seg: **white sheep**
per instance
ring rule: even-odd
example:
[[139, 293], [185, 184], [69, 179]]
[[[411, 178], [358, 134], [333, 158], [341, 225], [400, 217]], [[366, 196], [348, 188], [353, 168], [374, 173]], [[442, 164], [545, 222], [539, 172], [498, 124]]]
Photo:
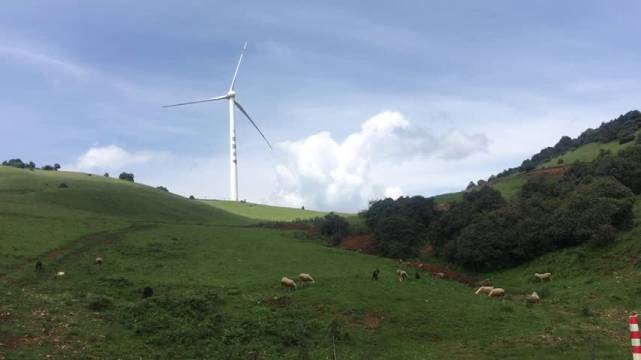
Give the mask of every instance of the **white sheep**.
[[65, 275], [64, 271], [58, 271], [56, 274], [56, 276], [60, 277]]
[[436, 272], [431, 274], [434, 276], [440, 278], [444, 278], [445, 276], [446, 275], [442, 272]]
[[502, 288], [494, 288], [489, 292], [488, 296], [491, 297], [504, 297], [505, 293], [505, 290]]
[[103, 261], [102, 257], [96, 257], [95, 260], [95, 264], [98, 265], [102, 265]]
[[540, 303], [540, 299], [539, 295], [535, 292], [531, 293], [533, 294], [527, 295], [526, 296], [526, 302], [529, 303], [537, 304]]
[[298, 278], [301, 282], [306, 283], [310, 282], [311, 283], [315, 283], [315, 281], [310, 274], [304, 273], [300, 273], [298, 276]]
[[280, 279], [281, 285], [282, 286], [288, 288], [291, 290], [295, 290], [297, 287], [297, 286], [294, 280], [287, 278], [289, 277], [284, 277]]
[[482, 286], [474, 293], [477, 294], [488, 294], [495, 288], [492, 286]]
[[397, 272], [399, 278], [399, 282], [402, 282], [406, 280], [407, 279], [407, 275], [406, 271], [398, 269]]
[[550, 281], [552, 276], [553, 275], [549, 272], [545, 272], [547, 273], [540, 273], [542, 274], [536, 273], [535, 272], [534, 277], [538, 278], [541, 281], [545, 281], [543, 280]]

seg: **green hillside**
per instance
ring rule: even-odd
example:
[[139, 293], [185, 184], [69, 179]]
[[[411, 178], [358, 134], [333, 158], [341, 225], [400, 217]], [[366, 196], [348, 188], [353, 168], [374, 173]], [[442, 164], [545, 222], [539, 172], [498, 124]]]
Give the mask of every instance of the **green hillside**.
[[[11, 359], [52, 358], [179, 358], [246, 359], [252, 351], [260, 354], [260, 359], [336, 358], [343, 359], [494, 359], [498, 358], [539, 359], [625, 358], [630, 352], [625, 324], [627, 311], [637, 308], [641, 274], [637, 258], [639, 226], [624, 234], [609, 248], [600, 252], [581, 247], [552, 254], [518, 268], [493, 274], [477, 274], [478, 279], [489, 277], [509, 293], [504, 301], [475, 296], [472, 288], [453, 281], [430, 277], [427, 272], [400, 284], [395, 276], [398, 261], [335, 249], [300, 232], [256, 227], [254, 222], [211, 206], [138, 184], [82, 174], [20, 170], [0, 166], [0, 295], [0, 357]], [[301, 271], [314, 275], [316, 283], [291, 292], [278, 286], [282, 275], [294, 277]], [[542, 305], [526, 307], [522, 295], [535, 289], [543, 295]], [[543, 284], [532, 282], [532, 271], [554, 271], [554, 281]], [[141, 288], [153, 286], [154, 297], [141, 299]], [[381, 269], [381, 281], [369, 280], [372, 269]], [[35, 259], [44, 262], [44, 273], [34, 272]], [[104, 265], [93, 264], [98, 255], [104, 259]], [[264, 218], [271, 208], [260, 206]], [[274, 209], [275, 218], [283, 216], [280, 209]], [[55, 277], [56, 271], [65, 271], [65, 276]]]
[[218, 200], [200, 200], [203, 202], [214, 207], [221, 209], [230, 213], [253, 219], [271, 221], [292, 221], [298, 219], [303, 220], [325, 215], [326, 212], [299, 209], [287, 207], [269, 206], [255, 203]]
[[[544, 168], [558, 166], [562, 164], [571, 164], [577, 162], [588, 162], [594, 160], [599, 155], [601, 151], [619, 152], [618, 151], [635, 143], [631, 142], [621, 144], [618, 140], [607, 143], [591, 143], [583, 145], [576, 149], [568, 151], [561, 155], [551, 159], [539, 165], [539, 168]], [[558, 163], [561, 158], [562, 162]]]

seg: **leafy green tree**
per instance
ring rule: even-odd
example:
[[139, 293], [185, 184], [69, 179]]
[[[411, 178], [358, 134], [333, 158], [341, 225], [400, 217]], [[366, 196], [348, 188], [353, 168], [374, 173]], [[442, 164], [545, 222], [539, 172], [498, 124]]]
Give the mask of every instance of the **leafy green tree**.
[[119, 175], [119, 179], [128, 181], [133, 182], [134, 182], [134, 174], [132, 173], [123, 172]]

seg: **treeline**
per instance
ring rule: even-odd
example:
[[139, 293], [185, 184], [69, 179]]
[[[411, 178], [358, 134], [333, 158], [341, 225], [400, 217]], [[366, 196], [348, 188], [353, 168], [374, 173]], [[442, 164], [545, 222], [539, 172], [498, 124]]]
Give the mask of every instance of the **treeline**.
[[591, 163], [575, 164], [559, 179], [540, 177], [530, 179], [512, 200], [506, 201], [499, 192], [488, 186], [464, 193], [463, 200], [442, 208], [436, 207], [432, 199], [418, 196], [400, 198], [396, 201], [387, 199], [371, 203], [369, 209], [361, 214], [376, 237], [379, 247], [387, 257], [415, 257], [425, 245], [430, 244], [434, 253], [471, 270], [484, 271], [514, 266], [548, 252], [562, 248], [582, 244], [602, 246], [612, 242], [618, 231], [628, 228], [632, 221], [632, 211], [635, 195], [641, 194], [641, 146], [634, 145], [620, 151], [616, 154], [603, 153]]
[[[568, 151], [573, 150], [583, 145], [591, 143], [607, 143], [617, 140], [622, 144], [635, 141], [635, 134], [641, 127], [641, 113], [637, 110], [633, 110], [610, 121], [602, 124], [598, 129], [587, 129], [581, 135], [574, 139], [564, 135], [553, 147], [548, 147], [543, 149], [529, 159], [524, 160], [520, 166], [508, 169], [498, 174], [497, 177], [506, 176], [518, 172], [525, 172], [533, 170], [539, 165], [547, 161], [563, 154]], [[641, 134], [636, 135], [636, 143], [641, 145]]]
[[[37, 169], [36, 164], [32, 161], [28, 162], [24, 162], [18, 158], [16, 159], [12, 159], [3, 161], [1, 165], [6, 166], [32, 170]], [[56, 171], [60, 169], [60, 165], [56, 163], [57, 164], [51, 165], [45, 165], [40, 168], [43, 170]]]

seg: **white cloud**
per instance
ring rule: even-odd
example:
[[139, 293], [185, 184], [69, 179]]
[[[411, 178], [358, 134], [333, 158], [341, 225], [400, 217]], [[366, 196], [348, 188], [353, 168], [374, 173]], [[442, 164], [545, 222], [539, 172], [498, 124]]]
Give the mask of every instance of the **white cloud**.
[[68, 60], [47, 54], [46, 52], [30, 48], [5, 44], [0, 44], [0, 57], [5, 57], [10, 58], [19, 62], [34, 65], [46, 71], [54, 71], [63, 73], [76, 78], [83, 78], [90, 74], [91, 71], [85, 67]]
[[115, 145], [110, 145], [102, 147], [92, 147], [84, 154], [80, 156], [77, 162], [72, 168], [83, 171], [108, 170], [119, 170], [131, 165], [144, 164], [150, 161], [158, 155], [148, 151], [134, 152], [129, 152], [122, 148]]
[[480, 152], [485, 152], [487, 147], [487, 138], [481, 134], [468, 135], [458, 131], [453, 131], [440, 138], [435, 137], [423, 129], [412, 124], [399, 112], [386, 111], [378, 114], [363, 123], [360, 130], [347, 136], [342, 142], [335, 141], [329, 132], [321, 132], [300, 140], [280, 143], [277, 147], [281, 152], [280, 162], [276, 167], [277, 189], [271, 201], [297, 207], [303, 205], [309, 208], [344, 210], [357, 210], [365, 207], [369, 200], [383, 196], [398, 197], [404, 193], [398, 185], [389, 181], [407, 181], [408, 179], [399, 179], [391, 174], [387, 176], [373, 176], [377, 168], [400, 165], [418, 159], [436, 159], [459, 160]]

